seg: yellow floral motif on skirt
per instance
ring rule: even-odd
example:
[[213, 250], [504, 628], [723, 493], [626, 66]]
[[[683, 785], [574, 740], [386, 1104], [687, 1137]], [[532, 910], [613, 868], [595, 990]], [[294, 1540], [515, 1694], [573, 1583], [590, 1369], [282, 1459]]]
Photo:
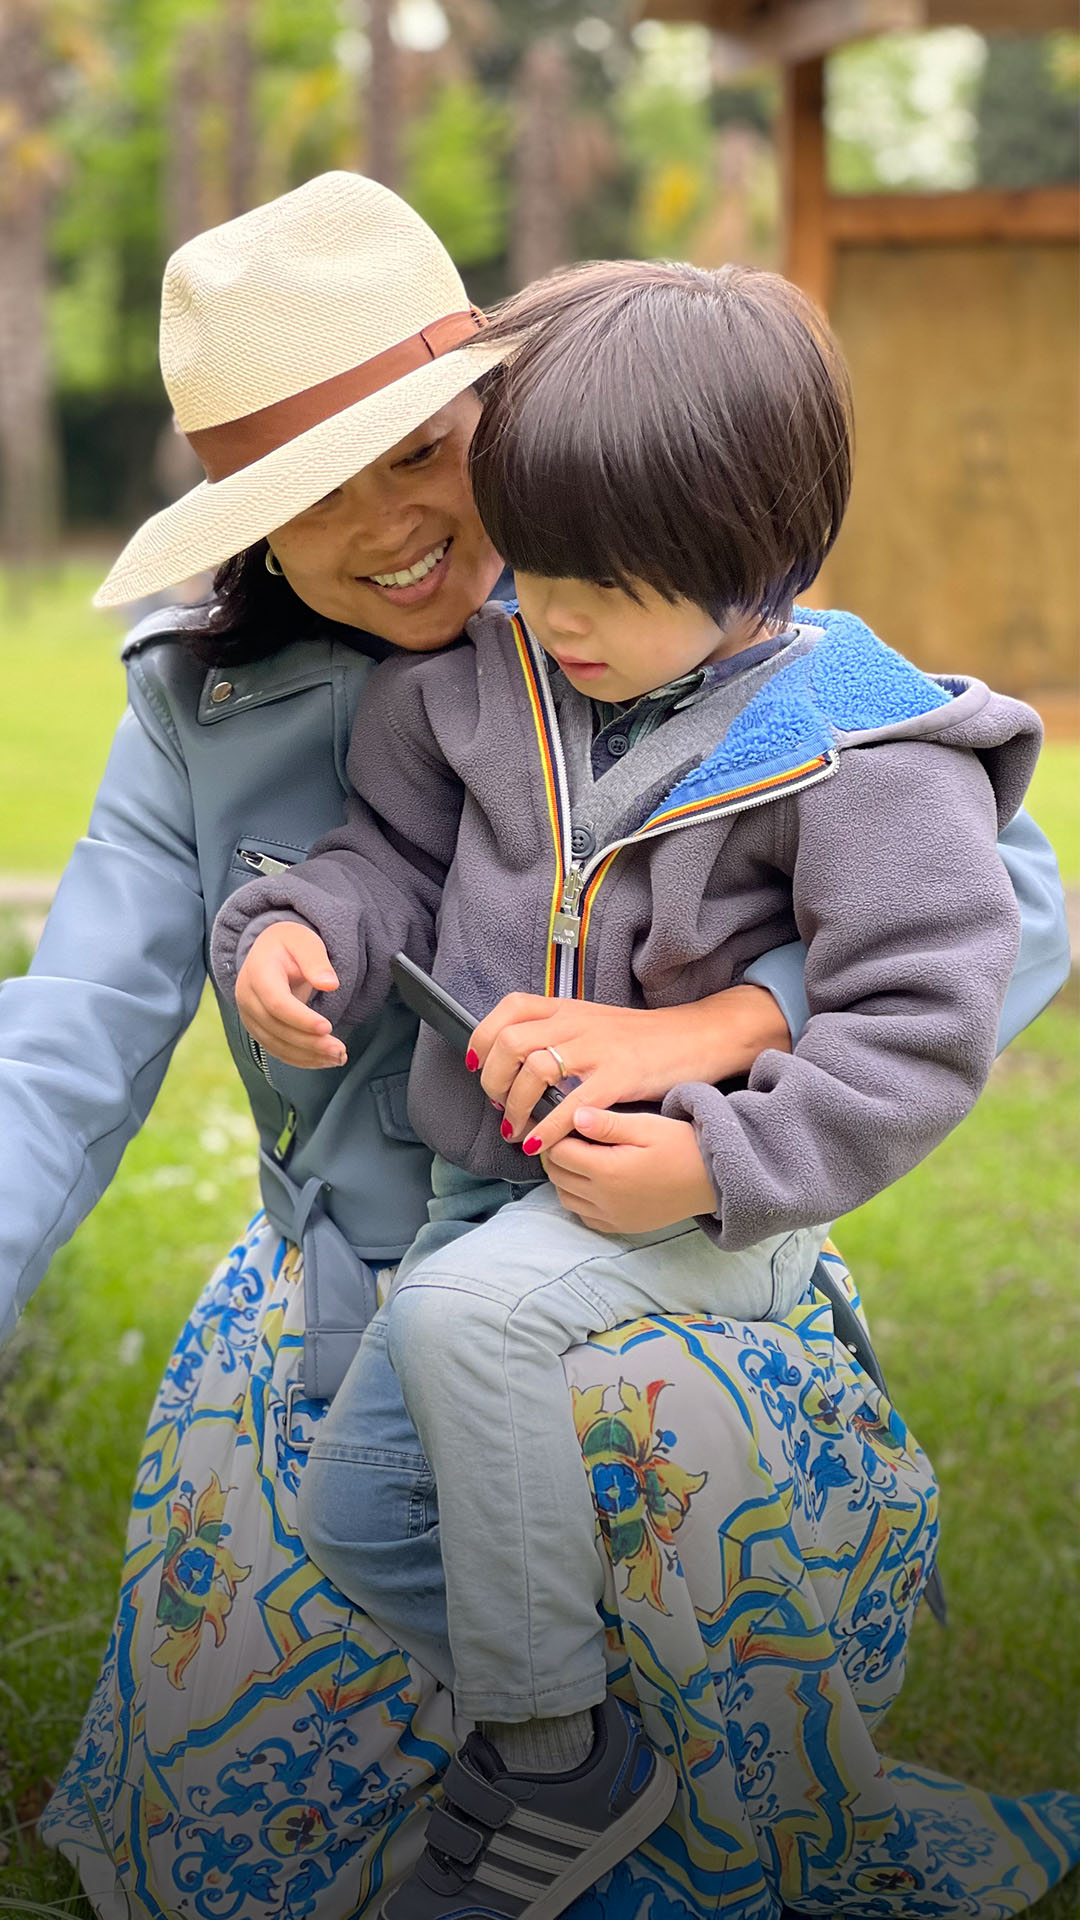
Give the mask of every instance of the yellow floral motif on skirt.
[[205, 1622], [210, 1622], [218, 1647], [224, 1642], [227, 1620], [240, 1583], [248, 1577], [251, 1568], [238, 1566], [221, 1537], [227, 1496], [214, 1472], [200, 1494], [187, 1482], [172, 1507], [156, 1613], [157, 1622], [166, 1629], [166, 1638], [152, 1653], [153, 1664], [164, 1667], [174, 1688], [182, 1686], [184, 1672], [196, 1652]]
[[619, 1380], [617, 1409], [605, 1410], [612, 1396], [607, 1388], [573, 1389], [574, 1420], [585, 1461], [590, 1473], [600, 1527], [614, 1566], [624, 1565], [630, 1570], [623, 1594], [624, 1601], [645, 1601], [660, 1613], [669, 1614], [661, 1593], [664, 1568], [663, 1549], [672, 1547], [674, 1533], [685, 1518], [693, 1495], [705, 1485], [707, 1475], [687, 1472], [668, 1458], [663, 1435], [656, 1432], [656, 1404], [668, 1383], [654, 1380], [642, 1391], [628, 1381]]

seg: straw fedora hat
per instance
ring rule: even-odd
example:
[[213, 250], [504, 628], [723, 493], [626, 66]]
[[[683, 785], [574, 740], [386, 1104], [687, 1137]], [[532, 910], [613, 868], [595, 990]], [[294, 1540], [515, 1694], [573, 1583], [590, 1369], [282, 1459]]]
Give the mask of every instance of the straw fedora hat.
[[335, 171], [189, 241], [170, 258], [164, 276], [160, 340], [161, 368], [176, 420], [204, 466], [208, 479], [144, 524], [125, 547], [94, 599], [99, 607], [118, 605], [168, 587], [251, 546], [383, 454], [505, 357], [508, 348], [483, 341], [484, 316], [472, 307], [451, 257], [427, 224], [394, 193], [370, 179]]

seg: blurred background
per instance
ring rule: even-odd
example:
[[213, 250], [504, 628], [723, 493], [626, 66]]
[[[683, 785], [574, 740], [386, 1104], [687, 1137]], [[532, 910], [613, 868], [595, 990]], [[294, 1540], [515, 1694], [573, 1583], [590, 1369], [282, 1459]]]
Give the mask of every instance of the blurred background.
[[187, 238], [333, 166], [359, 167], [402, 192], [442, 235], [480, 305], [575, 257], [632, 254], [779, 265], [828, 309], [853, 364], [860, 459], [850, 522], [820, 592], [859, 611], [923, 664], [974, 671], [1041, 704], [1052, 726], [1075, 728], [1076, 488], [1076, 269], [1080, 39], [1073, 0], [637, 0], [165, 0], [4, 0], [0, 18], [0, 538], [9, 562], [29, 566], [62, 552], [105, 560], [134, 523], [202, 477], [189, 448], [171, 429], [155, 360], [160, 276], [167, 254]]
[[[171, 424], [155, 357], [161, 268], [183, 240], [330, 167], [359, 167], [398, 188], [438, 230], [481, 305], [573, 257], [634, 254], [779, 266], [828, 311], [853, 367], [858, 448], [851, 515], [813, 599], [851, 607], [927, 668], [973, 672], [1039, 706], [1050, 732], [1031, 806], [1054, 842], [1080, 923], [1080, 703], [1077, 698], [1077, 271], [1080, 51], [1073, 0], [381, 0], [0, 0], [0, 978], [21, 968], [90, 801], [124, 697], [120, 617], [91, 613], [91, 592], [131, 528], [201, 476]], [[915, 1173], [843, 1222], [838, 1237], [861, 1285], [897, 1402], [940, 1471], [951, 1632], [917, 1620], [908, 1683], [881, 1739], [889, 1750], [1008, 1793], [1080, 1785], [1080, 1547], [1077, 1543], [1080, 1310], [1076, 1282], [1080, 1026], [1074, 992], [1008, 1050], [974, 1116]], [[211, 1268], [255, 1204], [251, 1124], [211, 1006], [204, 1005], [114, 1186], [55, 1264], [0, 1363], [0, 1911], [90, 1919], [67, 1868], [36, 1848], [33, 1825], [75, 1738], [111, 1619], [134, 1462], [146, 1413], [171, 1344]], [[1076, 1882], [1040, 1905], [1039, 1920], [1077, 1920]]]

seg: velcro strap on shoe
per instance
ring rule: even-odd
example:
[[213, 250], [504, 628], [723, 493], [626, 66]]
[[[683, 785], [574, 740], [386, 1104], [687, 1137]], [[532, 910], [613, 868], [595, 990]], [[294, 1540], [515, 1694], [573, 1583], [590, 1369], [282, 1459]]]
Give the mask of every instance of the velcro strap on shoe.
[[482, 1824], [492, 1829], [500, 1828], [515, 1810], [516, 1802], [498, 1791], [473, 1770], [457, 1755], [451, 1761], [444, 1777], [443, 1788], [445, 1799]]
[[459, 1865], [468, 1866], [474, 1862], [485, 1844], [485, 1835], [476, 1828], [459, 1819], [447, 1807], [437, 1807], [431, 1815], [425, 1835], [426, 1845], [436, 1850]]

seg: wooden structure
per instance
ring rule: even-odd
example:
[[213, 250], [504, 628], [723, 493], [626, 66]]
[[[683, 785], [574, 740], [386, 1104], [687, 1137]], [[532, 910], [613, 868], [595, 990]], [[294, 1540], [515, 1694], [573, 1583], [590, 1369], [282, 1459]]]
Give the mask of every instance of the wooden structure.
[[726, 36], [726, 50], [735, 63], [779, 62], [782, 74], [780, 149], [784, 226], [783, 267], [828, 313], [849, 358], [855, 390], [858, 451], [850, 516], [814, 597], [853, 607], [921, 665], [976, 673], [1037, 703], [1055, 729], [1080, 731], [1076, 654], [1080, 505], [1076, 448], [1078, 347], [1077, 278], [1080, 190], [1071, 186], [922, 194], [835, 195], [827, 187], [824, 116], [824, 56], [845, 42], [889, 31], [966, 24], [982, 31], [1046, 32], [1075, 26], [1074, 0], [646, 0], [650, 18], [701, 22]]

